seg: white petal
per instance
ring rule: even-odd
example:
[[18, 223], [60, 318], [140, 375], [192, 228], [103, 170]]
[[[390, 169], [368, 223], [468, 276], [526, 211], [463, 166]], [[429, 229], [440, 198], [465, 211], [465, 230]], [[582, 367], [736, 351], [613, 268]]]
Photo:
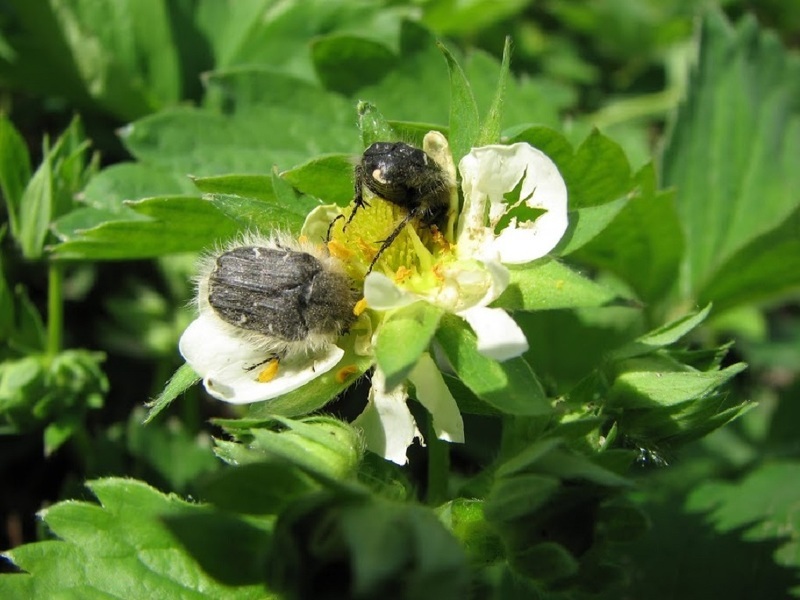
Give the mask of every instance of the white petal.
[[205, 312], [188, 326], [179, 342], [180, 352], [194, 371], [203, 378], [203, 383], [209, 394], [220, 400], [237, 404], [252, 403], [272, 399], [298, 388], [333, 368], [342, 358], [344, 351], [333, 344], [313, 356], [281, 361], [276, 375], [271, 381], [262, 383], [257, 380], [260, 365], [271, 357], [267, 353], [235, 334], [211, 314]]
[[458, 314], [467, 321], [477, 336], [477, 350], [485, 356], [500, 361], [504, 361], [519, 356], [528, 350], [529, 346], [525, 335], [516, 323], [502, 308], [473, 307]]
[[336, 205], [322, 205], [316, 207], [309, 212], [301, 229], [301, 235], [304, 236], [313, 243], [318, 243], [327, 241], [328, 230], [331, 222], [337, 217], [342, 215], [342, 209]]
[[366, 278], [364, 284], [364, 294], [368, 308], [381, 311], [402, 307], [411, 304], [420, 298], [398, 287], [393, 280], [381, 273], [372, 271]]
[[415, 386], [417, 400], [426, 408], [431, 415], [435, 432], [438, 438], [446, 441], [464, 443], [464, 430], [463, 421], [456, 402], [446, 385], [439, 369], [428, 353], [423, 353], [408, 378]]
[[[471, 306], [485, 306], [497, 299], [508, 286], [510, 279], [509, 270], [499, 262], [490, 260], [480, 263], [480, 274], [476, 274], [475, 270], [464, 269], [457, 277], [462, 298], [466, 300], [470, 298], [469, 289], [470, 291], [469, 280], [479, 281], [482, 285], [483, 295], [471, 304]], [[462, 306], [456, 309], [456, 312], [468, 309], [470, 305]]]
[[[459, 253], [478, 257], [499, 255], [501, 262], [509, 264], [524, 263], [543, 257], [557, 245], [567, 228], [567, 188], [555, 164], [542, 152], [526, 143], [519, 143], [508, 146], [496, 145], [474, 148], [459, 164], [465, 201], [458, 233]], [[520, 197], [528, 207], [546, 209], [545, 213], [534, 220], [517, 222], [515, 218], [496, 236], [493, 230], [499, 221], [511, 208], [504, 195], [512, 191], [520, 182]], [[490, 223], [486, 223], [487, 210]]]
[[456, 169], [447, 138], [438, 131], [430, 131], [423, 137], [423, 149], [427, 155], [431, 157], [438, 165], [446, 176], [447, 184], [450, 188], [450, 205], [448, 213], [448, 219], [442, 232], [448, 241], [453, 241], [453, 230], [455, 219], [458, 213], [458, 196], [456, 186]]
[[367, 449], [395, 463], [403, 465], [408, 462], [406, 454], [407, 449], [413, 442], [415, 438], [423, 439], [406, 404], [406, 390], [404, 385], [400, 385], [392, 390], [386, 390], [384, 374], [377, 367], [373, 375], [368, 404], [363, 412], [353, 421], [353, 425], [363, 430]]

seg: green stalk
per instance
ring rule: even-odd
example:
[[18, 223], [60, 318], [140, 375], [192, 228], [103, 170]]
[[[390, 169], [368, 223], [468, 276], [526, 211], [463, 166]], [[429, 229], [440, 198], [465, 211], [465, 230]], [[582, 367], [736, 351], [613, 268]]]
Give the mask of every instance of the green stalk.
[[432, 419], [429, 415], [427, 422], [427, 431], [426, 440], [428, 451], [428, 460], [427, 503], [432, 506], [438, 506], [448, 499], [448, 487], [450, 460], [449, 451], [450, 447], [449, 443], [439, 440], [433, 426]]
[[48, 311], [47, 334], [47, 353], [52, 357], [59, 353], [62, 349], [63, 339], [63, 290], [64, 274], [62, 265], [57, 262], [51, 262], [49, 266], [48, 279]]

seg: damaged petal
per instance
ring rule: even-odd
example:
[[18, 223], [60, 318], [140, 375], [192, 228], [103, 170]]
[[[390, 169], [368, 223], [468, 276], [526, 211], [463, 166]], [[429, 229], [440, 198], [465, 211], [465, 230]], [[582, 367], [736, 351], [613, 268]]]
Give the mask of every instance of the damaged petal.
[[[526, 143], [518, 143], [508, 146], [496, 145], [474, 148], [459, 164], [464, 195], [464, 205], [458, 231], [459, 252], [478, 257], [498, 257], [501, 262], [508, 264], [524, 263], [543, 257], [557, 245], [567, 228], [567, 186], [553, 161], [542, 152]], [[513, 207], [506, 195], [519, 187], [519, 200], [529, 209], [539, 209], [545, 211], [532, 220], [513, 217], [505, 228], [496, 233], [494, 227]]]

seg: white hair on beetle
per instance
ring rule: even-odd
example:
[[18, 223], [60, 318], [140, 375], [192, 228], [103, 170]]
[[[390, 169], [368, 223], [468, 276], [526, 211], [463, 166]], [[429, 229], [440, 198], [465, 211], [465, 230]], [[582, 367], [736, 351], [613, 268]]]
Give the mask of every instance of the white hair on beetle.
[[[204, 252], [198, 260], [197, 273], [195, 278], [196, 294], [196, 306], [200, 314], [211, 317], [232, 337], [241, 339], [243, 343], [258, 349], [266, 354], [288, 359], [316, 354], [335, 342], [349, 324], [344, 322], [327, 332], [310, 331], [304, 340], [286, 340], [266, 332], [262, 332], [237, 326], [220, 317], [209, 301], [209, 279], [217, 268], [219, 257], [238, 248], [260, 248], [290, 252], [305, 253], [315, 258], [326, 272], [335, 274], [352, 282], [340, 260], [330, 255], [326, 245], [298, 239], [286, 231], [274, 231], [269, 236], [256, 231], [247, 231], [223, 244], [219, 244], [215, 249]], [[350, 288], [353, 299], [353, 306], [361, 295], [351, 284]]]

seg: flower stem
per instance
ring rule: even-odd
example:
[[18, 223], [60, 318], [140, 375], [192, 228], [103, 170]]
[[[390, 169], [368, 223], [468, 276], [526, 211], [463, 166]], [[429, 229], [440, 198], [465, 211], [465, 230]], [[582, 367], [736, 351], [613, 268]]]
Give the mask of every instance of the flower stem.
[[431, 420], [430, 416], [427, 420], [427, 433], [426, 437], [428, 452], [428, 466], [427, 499], [428, 505], [435, 506], [442, 504], [447, 498], [450, 461], [449, 450], [449, 444], [438, 439]]
[[51, 262], [49, 266], [48, 279], [48, 313], [47, 332], [47, 352], [51, 357], [56, 355], [62, 350], [63, 336], [63, 287], [64, 277], [63, 266], [57, 262]]

